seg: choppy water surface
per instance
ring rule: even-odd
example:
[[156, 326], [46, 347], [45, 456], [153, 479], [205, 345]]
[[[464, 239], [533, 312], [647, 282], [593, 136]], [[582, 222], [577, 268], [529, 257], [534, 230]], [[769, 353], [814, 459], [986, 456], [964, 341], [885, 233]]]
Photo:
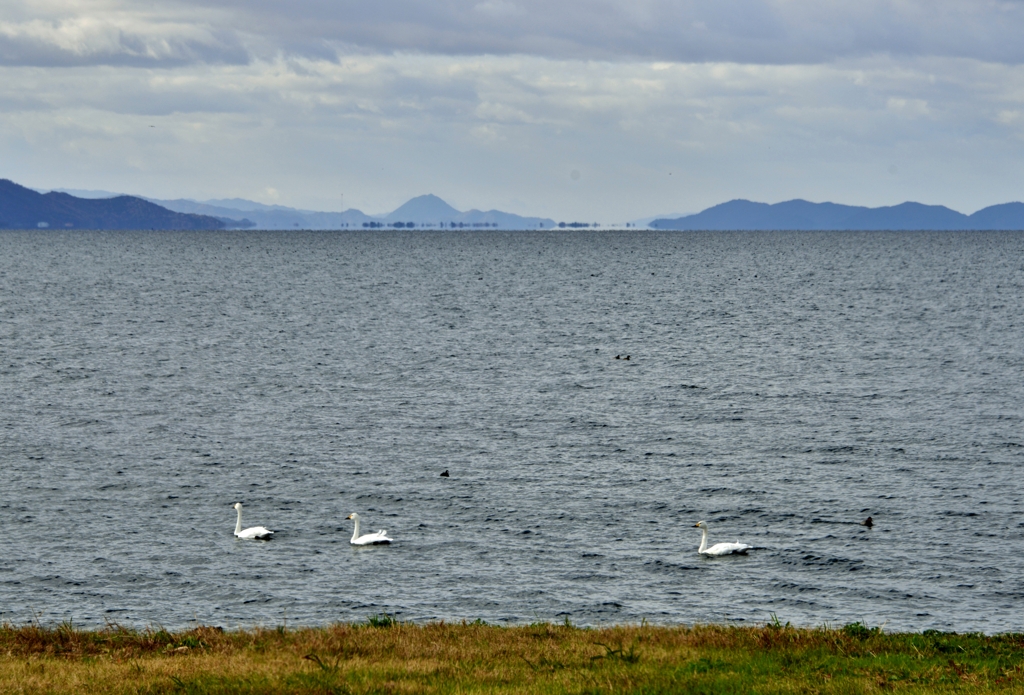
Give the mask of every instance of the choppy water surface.
[[[405, 620], [572, 621], [579, 623], [766, 621], [771, 614], [802, 625], [859, 621], [892, 629], [1021, 630], [1024, 601], [1024, 428], [1024, 233], [111, 233], [3, 232], [0, 243], [0, 620], [183, 626], [194, 620], [228, 627], [358, 620], [386, 610]], [[351, 548], [345, 516], [354, 510], [398, 539], [392, 547]], [[709, 521], [713, 541], [741, 539], [758, 547], [747, 557], [712, 559], [697, 556], [700, 519]], [[245, 502], [246, 521], [278, 530], [272, 543], [237, 541], [232, 535], [235, 500]]]

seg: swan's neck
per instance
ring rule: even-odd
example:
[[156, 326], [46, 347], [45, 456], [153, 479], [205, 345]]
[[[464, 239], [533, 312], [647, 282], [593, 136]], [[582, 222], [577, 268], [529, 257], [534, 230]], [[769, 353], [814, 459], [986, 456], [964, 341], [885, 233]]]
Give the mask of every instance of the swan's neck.
[[354, 522], [354, 531], [352, 537], [353, 541], [357, 540], [360, 535], [360, 521], [358, 517], [353, 520]]
[[241, 509], [237, 509], [237, 519], [236, 523], [235, 534], [241, 533], [242, 528], [242, 513]]
[[698, 553], [704, 553], [707, 547], [708, 539], [708, 532], [707, 528], [702, 528], [702, 540], [699, 548]]

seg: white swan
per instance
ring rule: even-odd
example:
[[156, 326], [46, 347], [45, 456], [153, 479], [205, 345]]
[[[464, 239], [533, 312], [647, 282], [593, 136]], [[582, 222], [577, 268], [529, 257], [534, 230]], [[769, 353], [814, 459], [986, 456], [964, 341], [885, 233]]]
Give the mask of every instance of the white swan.
[[716, 544], [708, 549], [708, 525], [703, 520], [693, 526], [702, 529], [702, 540], [698, 552], [700, 554], [715, 556], [720, 556], [732, 554], [746, 554], [753, 546], [738, 542], [731, 543], [725, 542]]
[[274, 532], [267, 529], [261, 526], [252, 527], [242, 530], [242, 503], [236, 503], [232, 506], [237, 512], [237, 516], [236, 527], [234, 533], [235, 536], [243, 539], [252, 539], [269, 540]]
[[360, 535], [360, 516], [354, 512], [346, 518], [354, 521], [354, 531], [350, 543], [353, 545], [366, 545], [389, 544], [394, 540], [386, 535], [386, 530], [379, 530], [379, 532]]

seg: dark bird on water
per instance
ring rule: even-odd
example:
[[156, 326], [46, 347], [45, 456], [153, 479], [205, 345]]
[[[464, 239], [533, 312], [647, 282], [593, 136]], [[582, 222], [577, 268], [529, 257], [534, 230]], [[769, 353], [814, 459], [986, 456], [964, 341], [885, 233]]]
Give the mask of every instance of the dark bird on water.
[[628, 355], [624, 357], [623, 357], [620, 355], [616, 355], [615, 358], [617, 360], [623, 359], [626, 360], [630, 360], [630, 356]]
[[872, 528], [873, 526], [873, 522], [872, 517], [869, 516], [863, 521], [859, 524], [868, 528]]
[[450, 477], [449, 472], [446, 468], [440, 475], [440, 477]]

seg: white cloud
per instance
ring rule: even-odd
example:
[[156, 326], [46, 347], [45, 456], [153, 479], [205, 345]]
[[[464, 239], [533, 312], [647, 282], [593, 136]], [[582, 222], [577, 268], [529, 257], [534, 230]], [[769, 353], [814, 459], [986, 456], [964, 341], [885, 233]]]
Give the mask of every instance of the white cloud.
[[887, 101], [887, 106], [888, 110], [903, 117], [908, 118], [927, 117], [930, 113], [927, 101], [920, 99], [910, 99], [894, 97], [890, 97]]
[[998, 112], [996, 119], [999, 123], [1006, 125], [1013, 125], [1024, 120], [1024, 113], [1016, 110], [1003, 110]]
[[241, 45], [239, 34], [228, 27], [225, 13], [207, 10], [168, 12], [155, 4], [139, 8], [106, 2], [42, 3], [32, 6], [12, 0], [0, 21], [0, 64], [48, 66], [108, 64], [160, 66], [202, 62], [246, 62], [251, 53]]
[[487, 15], [499, 20], [509, 17], [524, 14], [523, 10], [517, 5], [511, 2], [504, 0], [485, 0], [484, 2], [480, 2], [473, 7], [474, 11]]

